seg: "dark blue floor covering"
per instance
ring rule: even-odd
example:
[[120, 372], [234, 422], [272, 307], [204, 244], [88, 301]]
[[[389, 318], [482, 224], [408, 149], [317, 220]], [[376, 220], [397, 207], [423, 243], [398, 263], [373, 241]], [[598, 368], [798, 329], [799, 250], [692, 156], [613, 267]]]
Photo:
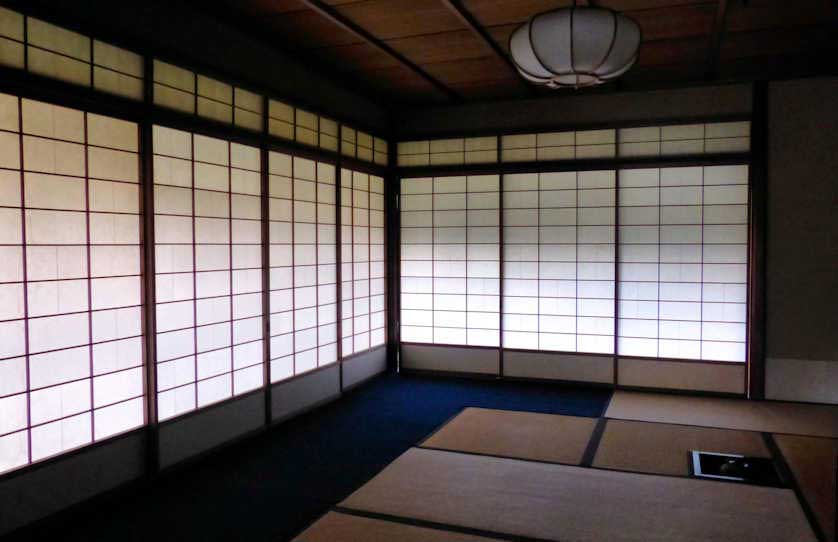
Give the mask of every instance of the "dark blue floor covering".
[[599, 417], [610, 395], [610, 391], [545, 384], [432, 377], [385, 375], [334, 402], [284, 424], [260, 436], [220, 451], [162, 478], [149, 487], [122, 493], [111, 502], [84, 506], [60, 517], [60, 522], [44, 522], [40, 527], [21, 533], [19, 539], [76, 541], [244, 540], [276, 542], [289, 539], [376, 474], [381, 469], [465, 407], [474, 406]]

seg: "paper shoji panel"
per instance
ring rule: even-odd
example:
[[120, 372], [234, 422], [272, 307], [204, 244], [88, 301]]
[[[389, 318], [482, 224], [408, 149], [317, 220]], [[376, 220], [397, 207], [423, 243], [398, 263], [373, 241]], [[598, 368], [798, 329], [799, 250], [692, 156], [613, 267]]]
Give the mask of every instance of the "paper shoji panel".
[[141, 309], [138, 128], [137, 124], [12, 96], [0, 95], [0, 340], [0, 473], [138, 427], [144, 423]]
[[745, 152], [750, 151], [750, 121], [735, 122], [624, 128], [618, 130], [620, 156], [634, 157]]
[[365, 132], [357, 131], [357, 158], [364, 161], [373, 162], [373, 139], [371, 135]]
[[269, 133], [275, 136], [296, 141], [300, 143], [336, 152], [338, 151], [339, 124], [335, 121], [275, 100], [269, 100]]
[[93, 85], [95, 89], [113, 94], [138, 100], [143, 100], [143, 81], [144, 73], [143, 58], [137, 54], [94, 39], [93, 44]]
[[270, 279], [270, 307], [271, 381], [277, 381], [294, 375], [294, 263], [293, 166], [293, 158], [289, 155], [269, 152], [269, 161]]
[[318, 146], [318, 117], [317, 115], [298, 108], [295, 114], [295, 137], [296, 141], [307, 145]]
[[199, 74], [197, 77], [197, 115], [217, 121], [227, 123], [232, 123], [233, 115], [233, 86], [222, 82]]
[[240, 127], [259, 132], [263, 131], [263, 99], [261, 95], [236, 87], [234, 90], [234, 124]]
[[196, 91], [196, 77], [193, 72], [155, 59], [153, 63], [153, 100], [155, 104], [187, 113], [194, 114], [196, 105], [195, 95]]
[[263, 354], [261, 256], [260, 153], [256, 148], [154, 125], [155, 226], [158, 410], [160, 419], [166, 419], [251, 390], [263, 384], [262, 367]]
[[262, 131], [263, 104], [261, 95], [200, 74], [154, 59], [154, 103], [158, 105], [209, 119], [221, 123], [230, 124], [257, 132]]
[[370, 174], [369, 179], [369, 237], [370, 313], [370, 348], [385, 344], [386, 340], [386, 277], [385, 232], [385, 198], [384, 178]]
[[497, 136], [481, 137], [402, 142], [398, 144], [398, 165], [403, 166], [453, 165], [497, 162]]
[[36, 74], [84, 86], [92, 86], [97, 90], [138, 100], [142, 100], [143, 80], [143, 58], [134, 53], [65, 29], [5, 8], [0, 8], [0, 65], [24, 69]]
[[383, 178], [347, 169], [341, 169], [341, 217], [342, 239], [341, 255], [342, 303], [342, 355], [346, 356], [364, 351], [385, 343], [385, 267], [384, 244], [384, 194]]
[[319, 144], [320, 148], [336, 152], [338, 151], [338, 147], [339, 127], [338, 123], [330, 119], [324, 117], [320, 117], [320, 122], [319, 126], [320, 132], [320, 139]]
[[25, 55], [24, 16], [20, 13], [1, 7], [0, 8], [0, 64], [10, 67], [21, 69], [25, 69]]
[[509, 135], [502, 136], [502, 161], [507, 162], [612, 158], [616, 155], [616, 130], [597, 130]]
[[380, 138], [374, 137], [368, 133], [358, 130], [346, 125], [341, 125], [341, 132], [340, 151], [342, 155], [352, 157], [364, 161], [374, 163], [381, 165], [386, 165], [388, 160], [387, 151], [387, 142]]
[[293, 140], [295, 132], [294, 108], [288, 104], [271, 99], [268, 104], [269, 124], [269, 134], [286, 139]]
[[657, 169], [627, 170], [620, 171], [620, 287], [619, 353], [624, 355], [728, 361], [746, 361], [746, 309], [748, 234], [748, 167], [743, 165]]
[[269, 154], [270, 192], [270, 283], [271, 381], [276, 382], [337, 361], [337, 274], [335, 169], [332, 165], [272, 152]]
[[354, 157], [358, 157], [358, 132], [357, 130], [346, 125], [341, 125], [341, 153], [345, 156]]
[[401, 273], [402, 295], [401, 335], [403, 341], [461, 345], [499, 346], [499, 326], [500, 265], [499, 242], [499, 175], [480, 176], [402, 179], [401, 211], [402, 221]]
[[375, 137], [374, 140], [374, 144], [373, 148], [374, 152], [374, 163], [381, 165], [388, 165], [388, 143], [383, 139]]
[[614, 312], [614, 235], [615, 171], [589, 171], [505, 175], [504, 180], [504, 347], [571, 352], [613, 353]]
[[354, 129], [346, 125], [341, 125], [341, 154], [345, 156], [356, 157], [356, 149], [357, 131]]
[[90, 84], [91, 76], [91, 43], [90, 38], [34, 18], [27, 17], [27, 44], [28, 68], [30, 72], [86, 86]]

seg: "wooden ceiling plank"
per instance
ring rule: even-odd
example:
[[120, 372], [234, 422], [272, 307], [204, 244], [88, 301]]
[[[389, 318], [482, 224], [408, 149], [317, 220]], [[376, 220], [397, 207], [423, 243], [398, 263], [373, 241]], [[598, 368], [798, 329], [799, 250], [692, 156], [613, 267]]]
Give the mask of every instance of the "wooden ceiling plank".
[[517, 68], [512, 60], [487, 31], [465, 7], [459, 0], [440, 0], [479, 40], [487, 46], [489, 50], [506, 64], [514, 75], [528, 91], [531, 95], [535, 94], [533, 88], [519, 76]]
[[717, 6], [712, 30], [709, 40], [709, 47], [705, 77], [709, 81], [713, 80], [717, 77], [718, 66], [724, 34], [728, 8], [728, 0], [719, 0]]
[[407, 58], [351, 20], [346, 17], [331, 6], [320, 0], [302, 0], [308, 7], [341, 28], [357, 36], [376, 48], [390, 55], [410, 70], [431, 84], [451, 101], [461, 101], [461, 95], [435, 78], [418, 65]]

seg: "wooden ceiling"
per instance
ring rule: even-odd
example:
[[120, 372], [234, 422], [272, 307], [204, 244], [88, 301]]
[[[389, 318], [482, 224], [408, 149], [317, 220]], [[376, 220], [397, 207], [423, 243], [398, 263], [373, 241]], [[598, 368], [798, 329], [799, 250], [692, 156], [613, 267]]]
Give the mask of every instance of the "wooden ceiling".
[[[321, 70], [327, 70], [365, 93], [396, 106], [528, 97], [557, 93], [525, 83], [515, 72], [508, 57], [508, 39], [513, 30], [535, 13], [572, 4], [572, 0], [218, 0], [200, 5]], [[628, 15], [641, 24], [643, 40], [637, 65], [618, 81], [585, 92], [676, 86], [711, 81], [800, 76], [835, 73], [838, 37], [838, 8], [833, 0], [596, 0], [584, 3], [610, 8]]]

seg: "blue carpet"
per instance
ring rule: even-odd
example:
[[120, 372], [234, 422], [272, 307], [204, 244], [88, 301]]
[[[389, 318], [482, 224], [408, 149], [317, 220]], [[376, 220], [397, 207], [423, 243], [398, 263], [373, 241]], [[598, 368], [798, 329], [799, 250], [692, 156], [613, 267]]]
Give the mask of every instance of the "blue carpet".
[[124, 492], [111, 502], [82, 507], [27, 532], [17, 539], [156, 541], [165, 540], [192, 541], [238, 540], [279, 542], [291, 538], [395, 459], [465, 407], [471, 406], [586, 416], [600, 416], [611, 393], [606, 390], [546, 384], [416, 376], [384, 375], [330, 404], [281, 425], [263, 435], [231, 447], [162, 478], [147, 488]]

